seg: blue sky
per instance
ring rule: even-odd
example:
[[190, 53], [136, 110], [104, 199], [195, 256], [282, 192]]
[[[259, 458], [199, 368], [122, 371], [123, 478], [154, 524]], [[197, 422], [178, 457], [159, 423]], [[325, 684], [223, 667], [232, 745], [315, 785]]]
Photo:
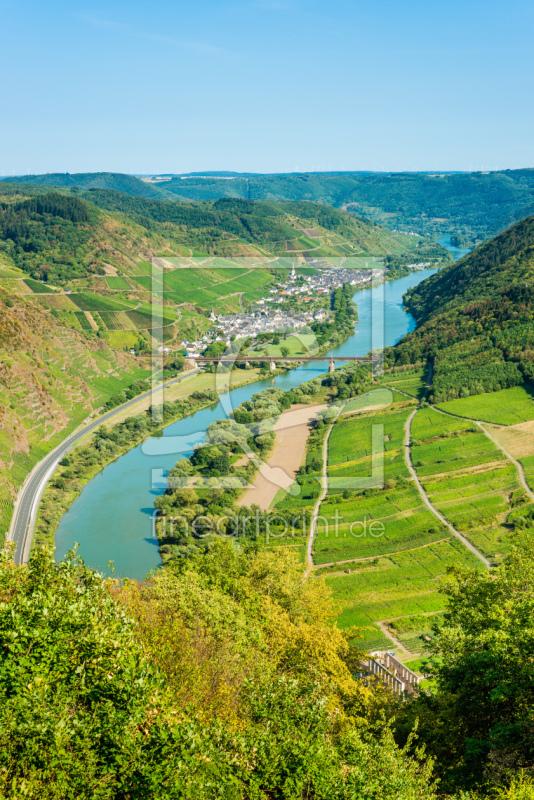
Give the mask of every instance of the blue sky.
[[534, 166], [533, 40], [534, 3], [515, 0], [260, 0], [253, 2], [206, 0], [154, 0], [58, 1], [0, 0], [0, 51], [3, 57], [0, 84], [0, 174], [113, 170], [134, 173], [199, 171], [209, 169], [268, 172], [323, 170], [482, 170]]

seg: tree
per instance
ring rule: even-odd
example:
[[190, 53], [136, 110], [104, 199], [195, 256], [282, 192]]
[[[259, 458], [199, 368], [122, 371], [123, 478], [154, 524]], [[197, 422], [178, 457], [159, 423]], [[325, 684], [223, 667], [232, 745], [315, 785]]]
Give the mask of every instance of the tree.
[[534, 703], [534, 685], [532, 679], [532, 665], [534, 658], [534, 541], [528, 537], [521, 546], [515, 548], [501, 566], [488, 572], [458, 567], [453, 570], [453, 578], [444, 589], [448, 603], [443, 622], [436, 627], [430, 648], [436, 658], [432, 661], [431, 672], [436, 683], [433, 695], [423, 695], [410, 713], [421, 717], [421, 734], [441, 763], [441, 770], [447, 784], [467, 788], [488, 782], [502, 784], [512, 775], [521, 771], [534, 777], [534, 724], [532, 714]]

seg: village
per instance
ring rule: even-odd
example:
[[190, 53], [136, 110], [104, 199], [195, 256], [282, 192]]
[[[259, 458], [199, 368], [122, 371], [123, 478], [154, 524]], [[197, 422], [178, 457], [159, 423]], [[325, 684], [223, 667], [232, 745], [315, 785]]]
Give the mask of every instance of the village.
[[[224, 342], [228, 347], [233, 340], [242, 338], [255, 340], [260, 334], [290, 334], [319, 321], [324, 321], [330, 314], [329, 296], [337, 288], [347, 283], [355, 287], [367, 285], [383, 278], [382, 269], [361, 269], [335, 268], [319, 270], [313, 275], [300, 275], [293, 265], [289, 278], [283, 283], [269, 290], [269, 296], [255, 301], [246, 312], [228, 315], [216, 314], [213, 307], [210, 316], [211, 328], [196, 341], [184, 340], [181, 344], [186, 350], [188, 358], [198, 356], [213, 342]], [[306, 302], [305, 311], [301, 308]]]

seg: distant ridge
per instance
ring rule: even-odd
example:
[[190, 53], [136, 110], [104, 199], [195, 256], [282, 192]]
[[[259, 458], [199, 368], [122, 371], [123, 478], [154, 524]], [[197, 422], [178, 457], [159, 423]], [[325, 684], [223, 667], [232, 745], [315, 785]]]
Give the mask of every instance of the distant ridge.
[[231, 171], [211, 171], [140, 176], [106, 172], [94, 173], [33, 175], [2, 179], [11, 183], [57, 186], [82, 189], [108, 189], [147, 199], [186, 200], [216, 200], [223, 197], [273, 201], [310, 201], [347, 209], [393, 229], [437, 236], [454, 233], [464, 237], [471, 246], [495, 235], [522, 218], [534, 208], [534, 168], [470, 173], [451, 172], [389, 173], [355, 172], [322, 172], [271, 174], [240, 173]]
[[10, 177], [1, 179], [6, 183], [29, 184], [86, 189], [108, 189], [122, 192], [134, 196], [150, 199], [162, 199], [166, 193], [134, 176], [120, 173], [99, 172], [97, 173], [51, 173], [40, 175], [31, 175]]

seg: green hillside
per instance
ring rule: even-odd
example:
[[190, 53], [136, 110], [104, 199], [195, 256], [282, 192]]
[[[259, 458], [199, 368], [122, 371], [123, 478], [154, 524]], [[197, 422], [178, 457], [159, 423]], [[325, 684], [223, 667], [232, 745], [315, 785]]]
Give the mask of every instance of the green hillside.
[[[61, 192], [41, 186], [0, 183], [0, 231], [0, 260], [19, 269], [28, 277], [8, 286], [17, 293], [33, 293], [36, 302], [68, 326], [80, 331], [97, 332], [114, 347], [129, 348], [137, 345], [139, 331], [148, 349], [152, 326], [151, 303], [153, 290], [163, 291], [165, 335], [166, 341], [194, 340], [208, 328], [206, 314], [214, 305], [220, 312], [236, 312], [265, 293], [264, 288], [274, 280], [276, 268], [288, 269], [288, 257], [304, 265], [309, 259], [337, 259], [338, 263], [347, 256], [391, 259], [390, 272], [396, 274], [415, 258], [450, 258], [444, 248], [417, 237], [404, 237], [368, 221], [316, 203], [274, 203], [224, 199], [202, 203], [155, 201], [115, 191], [66, 189]], [[153, 256], [165, 256], [165, 281], [160, 286], [152, 283], [151, 262]], [[262, 276], [249, 274], [254, 263], [265, 266]], [[236, 267], [235, 257], [248, 259], [247, 266]]]
[[344, 207], [394, 228], [412, 229], [422, 233], [451, 232], [467, 235], [468, 240], [482, 240], [494, 235], [534, 211], [534, 169], [483, 173], [433, 175], [416, 173], [321, 173], [282, 175], [265, 175], [229, 180], [202, 178], [175, 179], [162, 185], [167, 192], [174, 192], [180, 197], [194, 199], [208, 199], [224, 195], [256, 199], [283, 200], [306, 200], [324, 203], [337, 207]]
[[411, 249], [416, 243], [391, 234], [387, 229], [339, 210], [308, 202], [280, 203], [225, 199], [204, 203], [153, 201], [118, 192], [95, 189], [74, 196], [52, 191], [22, 200], [25, 186], [10, 185], [5, 196], [0, 183], [0, 248], [12, 262], [35, 278], [61, 282], [83, 277], [88, 273], [102, 274], [110, 249], [128, 256], [138, 255], [145, 258], [162, 250], [168, 255], [193, 255], [193, 249], [201, 254], [227, 256], [285, 254], [327, 256], [398, 254]]
[[534, 317], [534, 217], [529, 217], [466, 256], [458, 262], [436, 273], [407, 294], [406, 305], [419, 323], [417, 330], [407, 335], [394, 350], [390, 349], [387, 354], [388, 363], [409, 364], [430, 356], [433, 362], [431, 398], [438, 402], [518, 385], [534, 377], [533, 321]]
[[23, 296], [3, 286], [4, 281], [0, 280], [0, 543], [9, 525], [14, 500], [19, 487], [34, 464], [88, 417], [92, 411], [104, 405], [110, 397], [140, 378], [146, 378], [150, 373], [130, 355], [112, 349], [106, 341], [95, 336], [87, 336], [68, 328], [34, 301], [31, 295]]
[[[159, 224], [180, 226], [184, 233], [181, 240], [189, 246], [195, 246], [220, 255], [239, 254], [239, 242], [265, 246], [269, 253], [310, 252], [321, 255], [344, 255], [341, 245], [348, 242], [354, 255], [365, 252], [382, 255], [397, 251], [399, 243], [387, 230], [368, 221], [324, 205], [308, 202], [254, 202], [242, 199], [222, 198], [213, 202], [192, 203], [188, 202], [162, 202], [141, 200], [122, 193], [91, 191], [82, 194], [84, 198], [108, 211], [121, 213], [149, 229]], [[408, 248], [410, 244], [402, 241], [403, 248]]]
[[210, 201], [223, 197], [270, 201], [311, 201], [349, 210], [386, 225], [391, 229], [414, 230], [422, 234], [452, 233], [469, 243], [485, 240], [534, 212], [534, 169], [520, 169], [490, 172], [437, 174], [413, 173], [361, 173], [355, 172], [258, 175], [241, 175], [234, 173], [205, 173], [201, 175], [173, 176], [158, 183], [148, 183], [132, 176], [111, 173], [59, 174], [10, 178], [5, 181], [32, 184], [45, 184], [83, 189], [95, 188], [117, 190], [137, 197], [203, 201]]
[[59, 187], [91, 189], [92, 188], [113, 190], [127, 193], [135, 196], [149, 198], [159, 198], [166, 194], [162, 190], [133, 176], [120, 173], [98, 172], [100, 173], [80, 173], [76, 174], [64, 173], [51, 173], [40, 175], [30, 175], [3, 179], [5, 183], [30, 184]]

